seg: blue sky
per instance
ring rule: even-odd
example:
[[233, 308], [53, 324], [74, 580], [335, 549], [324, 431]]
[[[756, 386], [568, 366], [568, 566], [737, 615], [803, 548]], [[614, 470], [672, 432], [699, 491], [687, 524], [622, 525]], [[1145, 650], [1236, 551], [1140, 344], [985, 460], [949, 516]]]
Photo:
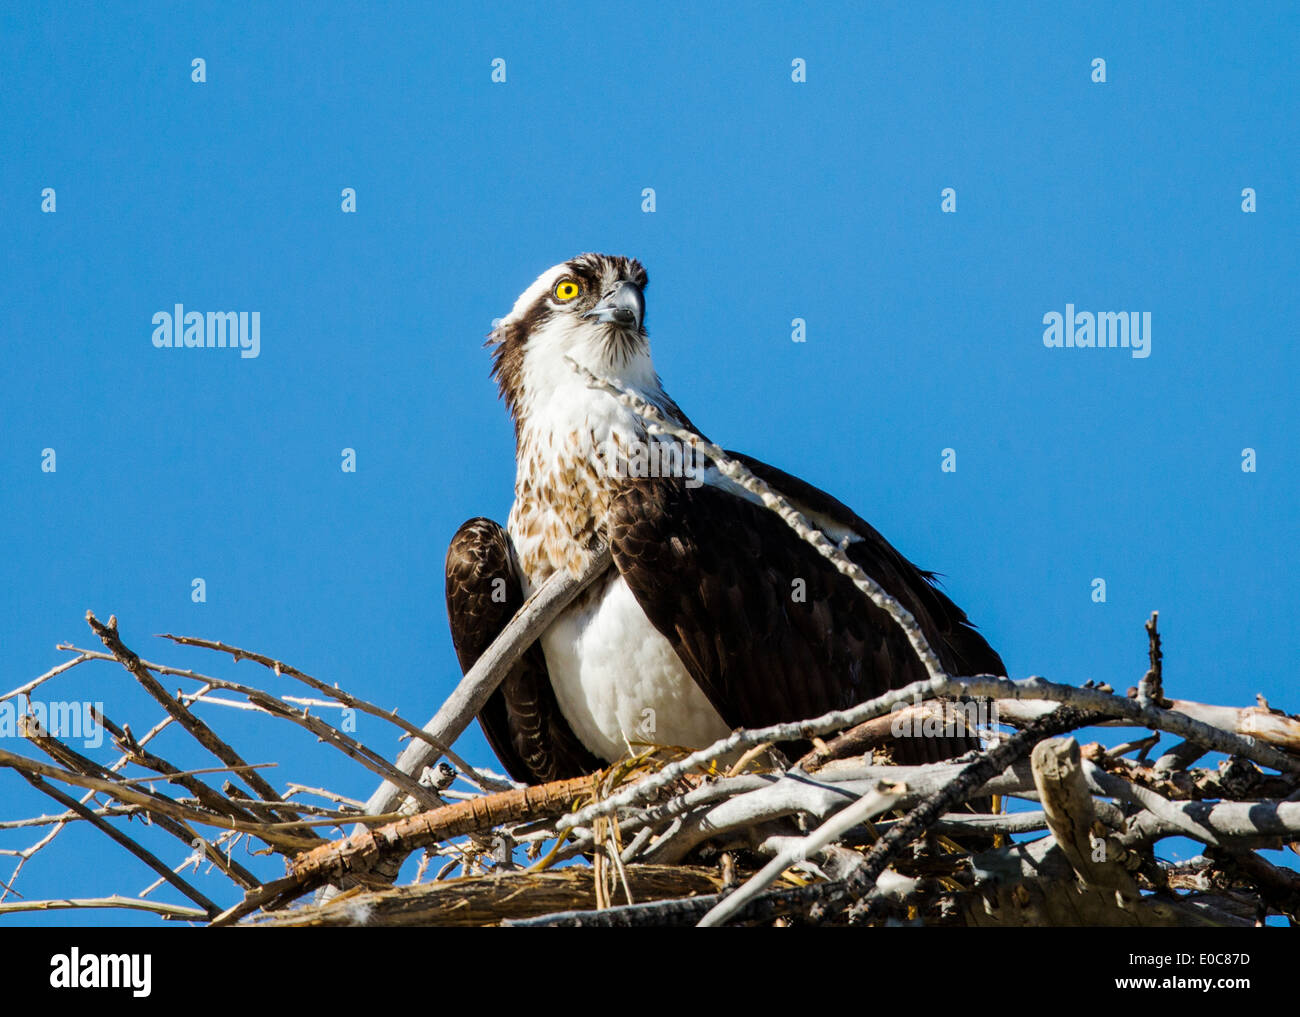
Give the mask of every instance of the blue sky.
[[[666, 7], [604, 3], [564, 5], [135, 5], [115, 11], [80, 4], [0, 13], [0, 305], [8, 352], [0, 414], [0, 658], [6, 691], [61, 661], [56, 642], [96, 645], [82, 614], [118, 615], [126, 643], [147, 658], [259, 683], [266, 675], [151, 638], [166, 631], [212, 637], [272, 654], [423, 722], [459, 678], [443, 608], [442, 559], [453, 530], [470, 515], [507, 516], [513, 484], [512, 430], [489, 377], [483, 336], [541, 270], [587, 249], [637, 257], [648, 267], [647, 322], [665, 387], [709, 437], [799, 474], [850, 504], [918, 564], [935, 570], [1018, 676], [1133, 685], [1145, 669], [1144, 618], [1160, 609], [1171, 695], [1247, 706], [1258, 693], [1296, 712], [1296, 450], [1297, 16], [1294, 6], [1087, 5], [1071, 13], [1049, 4]], [[18, 887], [30, 898], [132, 892], [151, 878], [117, 847], [78, 829], [29, 864]], [[250, 760], [281, 760], [272, 781], [311, 778], [364, 798], [374, 779], [257, 719], [208, 710]], [[261, 354], [153, 348], [151, 316], [179, 302], [189, 309], [260, 311]], [[1152, 313], [1152, 351], [1045, 348], [1043, 316], [1076, 309]], [[121, 669], [94, 663], [47, 687], [53, 697], [100, 699], [138, 731], [158, 715]], [[48, 809], [14, 774], [0, 774], [6, 818]], [[462, 743], [471, 758], [491, 761], [477, 728]], [[201, 766], [178, 738], [159, 749]], [[340, 211], [342, 188], [356, 188], [357, 213]], [[340, 471], [341, 449], [357, 450], [357, 472]], [[790, 341], [793, 318], [807, 320], [807, 342]], [[191, 602], [193, 578], [206, 580], [207, 602]], [[956, 473], [940, 471], [943, 449], [956, 450]], [[42, 213], [42, 189], [55, 188], [56, 212]], [[191, 81], [192, 59], [206, 60], [206, 82]], [[806, 60], [806, 82], [791, 81], [792, 59]], [[1242, 449], [1256, 449], [1257, 471], [1242, 471]], [[493, 59], [506, 60], [506, 82], [491, 82]], [[43, 449], [55, 449], [57, 472], [41, 471]], [[1095, 57], [1106, 59], [1106, 82], [1091, 81]], [[359, 734], [398, 749], [363, 720]]]

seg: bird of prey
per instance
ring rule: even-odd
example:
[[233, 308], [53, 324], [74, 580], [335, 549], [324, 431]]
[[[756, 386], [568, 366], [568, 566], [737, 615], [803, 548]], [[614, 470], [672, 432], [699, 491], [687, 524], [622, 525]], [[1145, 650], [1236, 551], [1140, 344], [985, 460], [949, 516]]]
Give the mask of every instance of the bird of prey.
[[[645, 323], [646, 270], [635, 259], [587, 253], [541, 273], [492, 333], [493, 375], [514, 422], [517, 467], [515, 497], [506, 528], [486, 518], [470, 519], [455, 533], [446, 558], [446, 596], [453, 641], [462, 669], [468, 671], [534, 588], [560, 568], [578, 572], [599, 545], [608, 542], [615, 565], [577, 597], [516, 664], [478, 716], [488, 741], [511, 777], [530, 784], [590, 773], [646, 743], [702, 748], [736, 728], [805, 719], [850, 706], [927, 676], [900, 627], [772, 512], [707, 462], [699, 469], [611, 469], [610, 448], [632, 461], [639, 449], [672, 440], [649, 435], [642, 419], [607, 392], [591, 388], [568, 361], [619, 383], [657, 408], [667, 420], [699, 432], [664, 390], [652, 361]], [[789, 500], [915, 617], [948, 673], [1003, 675], [1003, 662], [950, 599], [853, 510], [806, 482], [744, 454], [728, 453]], [[947, 758], [979, 744], [967, 734], [956, 738], [907, 738], [897, 744], [894, 758], [910, 763]], [[685, 467], [664, 448], [663, 464]]]

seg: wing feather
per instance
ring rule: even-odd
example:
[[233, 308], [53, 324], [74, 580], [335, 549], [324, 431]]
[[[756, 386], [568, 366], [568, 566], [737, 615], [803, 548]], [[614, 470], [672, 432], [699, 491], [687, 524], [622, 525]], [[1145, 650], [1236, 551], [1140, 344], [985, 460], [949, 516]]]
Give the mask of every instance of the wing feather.
[[[609, 521], [614, 561], [653, 625], [666, 637], [726, 723], [732, 726], [757, 726], [805, 718], [850, 706], [926, 676], [901, 628], [771, 511], [711, 484], [689, 488], [679, 477], [629, 480], [614, 501]], [[947, 669], [956, 673], [1005, 673], [1001, 660], [927, 574], [910, 563], [866, 523], [829, 495], [757, 460], [739, 456], [749, 468], [801, 507], [861, 537], [849, 545], [848, 555], [915, 616]], [[895, 754], [907, 762], [950, 757], [976, 745], [974, 738], [941, 739], [906, 739]]]
[[[580, 742], [561, 713], [552, 688], [541, 647], [534, 642], [488, 700], [478, 718], [490, 746], [513, 779], [531, 784], [578, 776], [595, 771], [602, 765]], [[508, 535], [501, 526], [483, 517], [465, 522], [453, 537], [446, 559], [446, 598], [453, 642], [463, 673], [469, 670], [523, 604], [522, 585]]]

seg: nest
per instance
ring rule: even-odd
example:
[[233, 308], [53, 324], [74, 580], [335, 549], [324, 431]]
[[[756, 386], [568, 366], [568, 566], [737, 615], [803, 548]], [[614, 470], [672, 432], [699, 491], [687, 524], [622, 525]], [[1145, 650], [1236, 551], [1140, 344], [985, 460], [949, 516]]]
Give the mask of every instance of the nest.
[[[17, 860], [0, 891], [0, 912], [118, 906], [205, 925], [686, 925], [691, 924], [1256, 925], [1276, 916], [1300, 922], [1300, 876], [1261, 853], [1300, 843], [1300, 719], [1268, 706], [1213, 706], [1167, 698], [1155, 615], [1147, 622], [1148, 668], [1138, 685], [1119, 695], [1106, 685], [1075, 688], [1032, 679], [940, 677], [846, 712], [733, 736], [698, 753], [656, 745], [598, 774], [522, 788], [449, 752], [443, 737], [270, 657], [205, 639], [161, 637], [211, 652], [227, 669], [248, 660], [275, 684], [272, 689], [143, 660], [122, 641], [117, 622], [87, 615], [102, 651], [62, 644], [70, 659], [0, 698], [40, 758], [0, 749], [0, 762], [57, 803], [59, 810], [37, 817], [0, 817], [0, 852]], [[285, 730], [260, 748], [283, 744], [291, 727], [384, 783], [368, 804], [320, 786], [311, 773], [273, 787], [263, 763], [251, 763], [199, 708], [220, 718], [251, 709]], [[80, 666], [124, 668], [153, 701], [150, 717], [119, 723], [118, 709], [94, 709], [94, 720], [112, 737], [97, 760], [81, 753], [41, 706], [57, 681]], [[109, 838], [158, 874], [154, 884], [132, 892], [101, 862], [105, 897], [28, 901], [20, 893], [24, 868], [65, 830], [90, 864]], [[900, 723], [935, 731], [970, 718], [973, 703], [991, 718], [983, 751], [925, 766], [894, 766], [887, 749]], [[412, 742], [397, 763], [326, 716], [353, 710], [380, 718]], [[1146, 729], [1140, 738], [1112, 749], [1080, 740], [1084, 731], [1105, 724]], [[1203, 854], [1176, 863], [1160, 853], [1169, 837], [1203, 844]], [[814, 745], [800, 760], [784, 757], [779, 748], [798, 737]], [[164, 742], [171, 759], [198, 757], [206, 766], [183, 768], [162, 755]], [[411, 758], [450, 760], [411, 768]]]

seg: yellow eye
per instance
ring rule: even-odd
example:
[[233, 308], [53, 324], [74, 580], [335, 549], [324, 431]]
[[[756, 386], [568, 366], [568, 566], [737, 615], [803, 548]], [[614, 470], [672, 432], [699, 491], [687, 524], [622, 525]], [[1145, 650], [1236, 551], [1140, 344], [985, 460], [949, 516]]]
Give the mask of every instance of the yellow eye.
[[575, 280], [566, 278], [559, 281], [554, 288], [554, 295], [558, 300], [566, 302], [572, 300], [578, 296], [580, 292], [580, 286]]

